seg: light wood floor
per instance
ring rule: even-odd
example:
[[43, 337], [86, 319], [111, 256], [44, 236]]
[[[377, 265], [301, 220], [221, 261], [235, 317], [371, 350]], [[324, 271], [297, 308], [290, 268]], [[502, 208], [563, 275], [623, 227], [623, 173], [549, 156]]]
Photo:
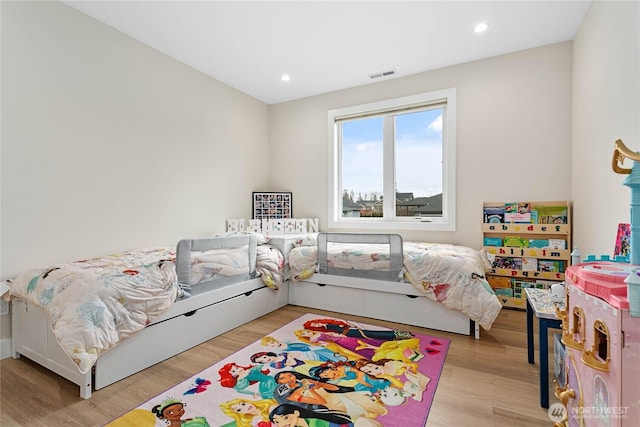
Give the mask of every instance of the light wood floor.
[[[489, 332], [481, 330], [481, 339], [386, 322], [365, 318], [294, 306], [287, 306], [103, 389], [94, 392], [89, 400], [80, 399], [77, 386], [42, 368], [24, 357], [16, 360], [10, 358], [0, 361], [0, 425], [7, 427], [20, 426], [38, 427], [61, 426], [97, 426], [105, 424], [149, 399], [307, 312], [331, 315], [372, 324], [398, 327], [415, 332], [450, 338], [452, 342], [426, 426], [519, 426], [548, 426], [552, 425], [546, 410], [539, 406], [538, 364], [530, 365], [527, 361], [525, 315], [523, 311], [503, 310]], [[557, 401], [551, 392], [550, 403]]]

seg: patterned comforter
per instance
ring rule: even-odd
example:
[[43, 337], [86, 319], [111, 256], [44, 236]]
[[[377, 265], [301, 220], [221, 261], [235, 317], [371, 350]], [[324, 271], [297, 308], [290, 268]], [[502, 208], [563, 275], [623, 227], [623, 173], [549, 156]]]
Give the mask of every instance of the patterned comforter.
[[[152, 322], [171, 306], [179, 293], [175, 262], [175, 248], [153, 247], [113, 255], [30, 270], [7, 282], [10, 288], [9, 297], [17, 297], [28, 301], [42, 309], [48, 314], [53, 331], [63, 349], [78, 366], [80, 372], [85, 373], [92, 367], [99, 355]], [[230, 276], [250, 271], [245, 251], [205, 251], [192, 257], [192, 277], [194, 284], [213, 279], [217, 276]], [[273, 289], [277, 288], [283, 277], [283, 255], [269, 245], [257, 246], [257, 270], [266, 284]]]
[[[492, 267], [485, 253], [463, 246], [447, 244], [403, 242], [403, 270], [404, 280], [411, 283], [422, 294], [451, 308], [462, 312], [471, 319], [478, 322], [484, 329], [489, 330], [502, 307], [498, 299], [485, 278], [485, 273]], [[350, 268], [364, 270], [389, 270], [389, 251], [386, 245], [341, 244], [328, 244], [327, 253], [327, 260], [330, 267]], [[305, 280], [317, 272], [317, 248], [312, 240], [301, 242], [288, 255], [289, 274], [293, 280]]]

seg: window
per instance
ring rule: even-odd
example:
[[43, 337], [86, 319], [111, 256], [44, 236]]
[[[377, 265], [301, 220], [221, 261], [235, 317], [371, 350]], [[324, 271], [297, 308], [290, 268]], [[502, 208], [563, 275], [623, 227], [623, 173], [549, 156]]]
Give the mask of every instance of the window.
[[329, 112], [330, 155], [329, 228], [390, 229], [455, 231], [455, 121], [456, 115], [455, 88], [440, 91], [336, 110]]

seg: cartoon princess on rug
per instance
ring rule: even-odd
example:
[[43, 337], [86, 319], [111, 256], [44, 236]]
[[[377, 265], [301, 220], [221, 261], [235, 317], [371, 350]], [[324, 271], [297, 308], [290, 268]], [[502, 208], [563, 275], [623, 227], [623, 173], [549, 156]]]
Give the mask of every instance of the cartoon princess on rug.
[[274, 399], [265, 399], [254, 401], [241, 398], [236, 398], [220, 404], [220, 408], [222, 412], [234, 420], [220, 427], [252, 427], [254, 419], [258, 418], [264, 422], [268, 422], [270, 411], [278, 405]]
[[415, 338], [387, 341], [377, 339], [363, 338], [353, 338], [330, 332], [326, 333], [305, 329], [295, 331], [296, 337], [301, 341], [307, 343], [326, 347], [332, 351], [340, 354], [353, 361], [363, 358], [371, 360], [376, 360], [384, 358], [397, 359], [413, 365], [416, 370], [417, 362], [424, 357], [420, 350], [420, 340]]
[[306, 361], [316, 361], [339, 360], [347, 360], [347, 357], [342, 356], [327, 348], [316, 346], [311, 346], [307, 343], [295, 341], [281, 341], [271, 336], [266, 336], [261, 341], [261, 345], [278, 349], [280, 351], [298, 359]]
[[382, 359], [374, 361], [362, 359], [355, 362], [355, 367], [361, 371], [375, 378], [389, 380], [393, 386], [402, 388], [405, 384], [397, 378], [404, 375], [407, 380], [420, 385], [423, 391], [429, 381], [428, 377], [414, 369], [414, 366], [400, 360], [388, 359]]
[[[387, 359], [383, 359], [372, 361], [361, 359], [355, 363], [356, 368], [366, 373], [373, 378], [384, 379], [390, 381], [392, 386], [385, 390], [384, 396], [388, 397], [396, 391], [395, 397], [410, 397], [417, 401], [421, 401], [424, 392], [431, 379], [426, 375], [414, 369], [412, 365], [406, 363], [398, 360]], [[383, 400], [386, 404], [391, 404], [391, 399]], [[399, 379], [403, 374], [405, 378], [404, 382]]]
[[280, 371], [275, 376], [275, 380], [279, 384], [273, 395], [278, 403], [295, 405], [308, 409], [326, 409], [341, 412], [348, 415], [351, 420], [355, 420], [361, 417], [374, 418], [387, 413], [387, 409], [368, 393], [355, 391], [353, 387], [346, 387], [319, 381], [296, 371]]
[[275, 426], [290, 427], [352, 427], [384, 427], [381, 423], [373, 419], [364, 418], [360, 418], [354, 423], [350, 422], [344, 422], [344, 415], [330, 411], [314, 411], [293, 405], [284, 404], [280, 405], [271, 412], [269, 417]]
[[293, 368], [297, 366], [304, 365], [305, 362], [294, 357], [291, 353], [283, 352], [278, 354], [274, 352], [260, 352], [253, 354], [250, 358], [253, 363], [262, 364], [269, 364], [269, 366], [275, 369], [283, 369], [287, 367]]
[[160, 404], [153, 407], [152, 412], [160, 419], [165, 421], [168, 426], [191, 427], [210, 427], [205, 417], [200, 417], [188, 418], [183, 420], [181, 416], [184, 416], [186, 403], [173, 398], [167, 398]]
[[353, 387], [355, 391], [374, 393], [380, 390], [387, 388], [391, 382], [387, 379], [381, 379], [369, 376], [364, 372], [355, 367], [355, 363], [351, 361], [347, 362], [326, 362], [318, 366], [312, 367], [309, 371], [309, 375], [315, 379], [332, 384], [349, 386]]
[[[233, 362], [224, 365], [219, 371], [220, 379], [220, 383], [223, 387], [232, 388], [240, 393], [252, 395], [256, 398], [260, 398], [264, 399], [273, 398], [273, 392], [277, 385], [273, 377], [269, 376], [269, 369], [263, 369], [261, 365], [253, 366], [241, 366]], [[258, 383], [258, 392], [247, 389], [255, 383]]]
[[328, 318], [322, 319], [314, 319], [307, 321], [303, 324], [303, 328], [321, 332], [333, 332], [350, 337], [376, 339], [387, 341], [412, 338], [414, 336], [411, 332], [400, 330], [365, 330], [351, 324], [343, 320]]
[[333, 332], [323, 332], [307, 329], [302, 329], [295, 331], [296, 337], [302, 342], [308, 343], [315, 346], [325, 347], [331, 351], [340, 354], [350, 360], [356, 360], [362, 357], [371, 358], [379, 347], [387, 341], [379, 339], [365, 339], [350, 337]]

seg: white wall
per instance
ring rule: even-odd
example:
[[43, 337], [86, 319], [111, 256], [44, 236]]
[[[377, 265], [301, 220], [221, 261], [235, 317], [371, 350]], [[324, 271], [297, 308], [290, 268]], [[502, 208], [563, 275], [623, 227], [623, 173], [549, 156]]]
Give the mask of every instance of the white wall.
[[59, 2], [1, 2], [2, 30], [1, 261], [1, 278], [7, 278], [31, 267], [101, 255], [132, 248], [160, 244], [175, 245], [180, 238], [197, 237], [224, 230], [226, 218], [251, 217], [251, 192], [268, 188], [268, 106], [144, 45]]
[[332, 109], [453, 87], [457, 88], [457, 232], [402, 232], [405, 239], [455, 243], [476, 247], [481, 245], [482, 202], [491, 201], [550, 201], [571, 199], [571, 98], [572, 46], [570, 42], [557, 44], [400, 78], [356, 88], [344, 90], [271, 106], [270, 139], [272, 162], [270, 181], [273, 188], [284, 188], [293, 191], [295, 217], [320, 217], [320, 229], [326, 229], [328, 205], [328, 155], [327, 112]]
[[[640, 3], [636, 1], [594, 1], [591, 6], [574, 41], [572, 125], [573, 138], [572, 149], [572, 192], [574, 203], [574, 241], [580, 248], [582, 254], [612, 254], [618, 222], [630, 222], [630, 189], [622, 184], [627, 176], [614, 173], [611, 166], [615, 139], [622, 139], [631, 150], [640, 151]], [[627, 160], [624, 167], [631, 167], [633, 163]]]

